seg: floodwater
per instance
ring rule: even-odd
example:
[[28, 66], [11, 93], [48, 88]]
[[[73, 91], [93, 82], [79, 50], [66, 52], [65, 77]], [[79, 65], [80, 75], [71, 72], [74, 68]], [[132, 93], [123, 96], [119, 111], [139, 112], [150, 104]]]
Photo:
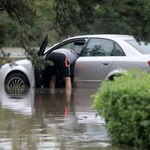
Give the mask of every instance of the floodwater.
[[104, 120], [99, 116], [96, 117], [96, 112], [91, 108], [92, 102], [91, 95], [96, 92], [96, 89], [85, 88], [83, 89], [72, 89], [71, 94], [67, 94], [64, 89], [58, 89], [53, 93], [50, 92], [49, 89], [34, 89], [32, 88], [28, 90], [22, 91], [5, 90], [2, 86], [0, 92], [0, 150], [129, 150], [128, 148], [124, 148], [115, 146], [112, 146], [106, 129]]

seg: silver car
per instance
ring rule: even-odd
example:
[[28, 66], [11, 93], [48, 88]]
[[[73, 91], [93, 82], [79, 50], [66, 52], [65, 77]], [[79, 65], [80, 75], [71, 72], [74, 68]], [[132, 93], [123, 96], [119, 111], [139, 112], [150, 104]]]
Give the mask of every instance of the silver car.
[[[77, 36], [66, 39], [46, 50], [46, 46], [48, 41], [48, 37], [46, 37], [38, 53], [42, 59], [47, 60], [48, 55], [54, 50], [60, 48], [65, 48], [74, 50], [79, 56], [75, 63], [72, 67], [72, 81], [74, 86], [81, 86], [83, 85], [88, 86], [92, 86], [92, 85], [96, 86], [100, 84], [103, 80], [108, 79], [113, 80], [114, 77], [122, 74], [122, 72], [127, 71], [132, 68], [136, 68], [140, 71], [145, 71], [150, 72], [150, 43], [146, 43], [141, 41], [137, 42], [133, 36], [126, 35], [102, 34], [98, 35], [89, 35]], [[19, 87], [23, 88], [27, 86], [32, 87], [48, 87], [49, 79], [50, 78], [47, 74], [47, 70], [37, 71], [33, 66], [30, 60], [26, 59], [3, 65], [0, 70], [0, 81], [1, 85], [5, 85], [8, 87]], [[64, 84], [61, 82], [61, 78], [58, 77], [58, 82], [59, 80], [58, 86]]]

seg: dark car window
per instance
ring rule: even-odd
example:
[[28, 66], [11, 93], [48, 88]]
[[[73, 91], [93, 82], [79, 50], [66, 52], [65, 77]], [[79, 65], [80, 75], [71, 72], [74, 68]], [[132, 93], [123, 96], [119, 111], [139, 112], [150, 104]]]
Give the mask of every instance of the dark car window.
[[125, 56], [124, 52], [122, 50], [114, 41], [106, 39], [96, 38], [94, 38], [90, 40], [87, 46], [82, 53], [82, 56]]
[[111, 50], [110, 56], [125, 56], [125, 53], [124, 52], [118, 44], [114, 42], [114, 46], [112, 52]]

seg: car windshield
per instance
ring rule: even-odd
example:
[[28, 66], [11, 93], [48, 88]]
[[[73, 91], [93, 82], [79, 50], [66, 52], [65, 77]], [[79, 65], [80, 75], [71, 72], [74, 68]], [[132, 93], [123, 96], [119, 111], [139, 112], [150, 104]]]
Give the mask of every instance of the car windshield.
[[150, 43], [143, 42], [139, 42], [134, 39], [130, 40], [124, 40], [135, 48], [140, 52], [143, 54], [150, 54]]

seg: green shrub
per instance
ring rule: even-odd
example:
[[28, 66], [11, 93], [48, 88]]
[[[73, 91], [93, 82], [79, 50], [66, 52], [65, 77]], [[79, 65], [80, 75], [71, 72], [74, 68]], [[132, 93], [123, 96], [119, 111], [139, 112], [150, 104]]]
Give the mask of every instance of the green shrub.
[[133, 146], [144, 149], [149, 149], [150, 147], [150, 74], [149, 74], [145, 72], [137, 73], [137, 71], [130, 71], [128, 75], [124, 75], [120, 77], [116, 77], [113, 81], [104, 81], [100, 88], [99, 89], [93, 96], [94, 101], [93, 102], [93, 107], [98, 113], [98, 115], [102, 116], [105, 120], [107, 129], [111, 139], [113, 143], [123, 144], [131, 146]]

